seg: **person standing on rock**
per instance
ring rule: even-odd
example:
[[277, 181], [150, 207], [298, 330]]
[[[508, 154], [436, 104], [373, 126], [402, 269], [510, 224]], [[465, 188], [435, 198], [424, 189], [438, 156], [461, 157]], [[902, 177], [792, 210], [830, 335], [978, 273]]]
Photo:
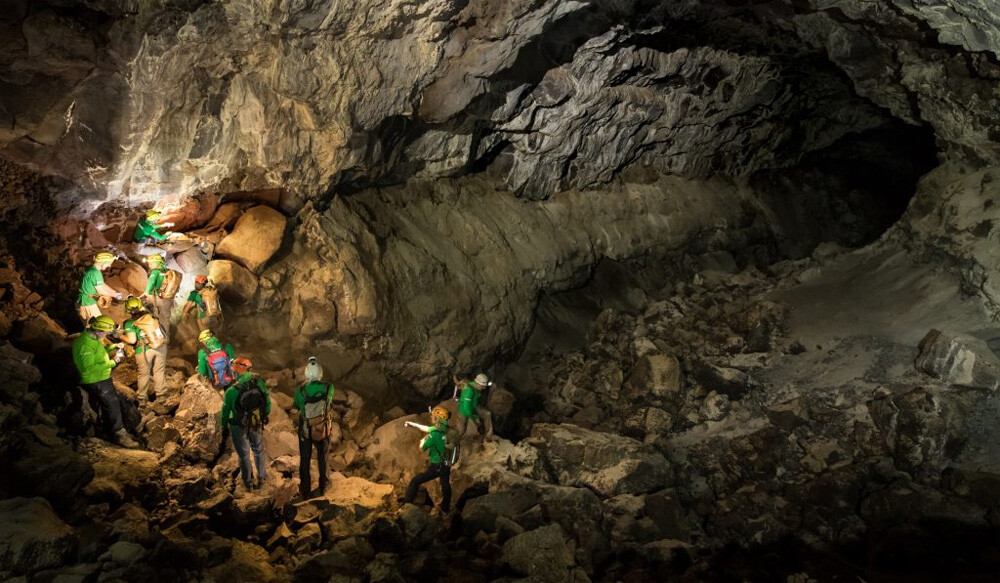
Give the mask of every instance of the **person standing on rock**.
[[300, 494], [303, 499], [309, 499], [311, 492], [311, 458], [313, 446], [316, 450], [319, 476], [319, 496], [324, 493], [328, 484], [327, 459], [332, 422], [332, 402], [334, 394], [334, 388], [332, 384], [321, 382], [322, 370], [315, 357], [310, 357], [305, 367], [305, 383], [296, 391], [293, 404], [299, 413], [299, 428], [298, 432], [300, 460], [299, 470], [300, 484]]
[[135, 347], [134, 354], [138, 372], [137, 393], [146, 395], [150, 401], [165, 396], [165, 375], [167, 355], [167, 339], [166, 334], [158, 320], [148, 313], [140, 300], [130, 296], [125, 303], [125, 308], [132, 317], [124, 322], [122, 340]]
[[432, 408], [431, 415], [432, 426], [424, 426], [408, 421], [405, 425], [425, 431], [427, 435], [420, 441], [420, 450], [428, 452], [429, 464], [427, 470], [413, 478], [408, 485], [405, 495], [398, 501], [402, 503], [411, 503], [416, 497], [419, 488], [422, 484], [439, 478], [442, 492], [441, 511], [447, 514], [450, 510], [451, 497], [450, 474], [450, 462], [447, 452], [447, 435], [450, 412], [442, 406]]
[[489, 438], [493, 435], [492, 417], [489, 411], [480, 406], [482, 391], [492, 384], [484, 373], [480, 373], [471, 381], [453, 377], [455, 384], [455, 397], [458, 401], [458, 423], [456, 428], [458, 435], [458, 445], [460, 449], [470, 421], [476, 424], [477, 428], [484, 427], [484, 438]]
[[[135, 448], [140, 446], [128, 434], [124, 427], [119, 397], [111, 378], [111, 372], [126, 356], [115, 347], [108, 347], [103, 340], [117, 328], [114, 320], [107, 316], [102, 315], [91, 319], [86, 330], [77, 337], [72, 346], [73, 359], [80, 376], [81, 387], [88, 395], [92, 402], [96, 400], [99, 404], [101, 420], [106, 430], [116, 443], [124, 447]], [[113, 359], [109, 354], [109, 348], [117, 353]]]
[[215, 285], [211, 283], [206, 275], [197, 275], [194, 281], [194, 288], [189, 294], [183, 309], [184, 317], [194, 311], [199, 329], [211, 328], [218, 329], [221, 323], [221, 306], [218, 291]]
[[229, 386], [235, 379], [234, 368], [232, 367], [234, 352], [232, 345], [228, 343], [223, 346], [222, 342], [217, 338], [211, 329], [203, 329], [199, 335], [199, 341], [203, 346], [198, 353], [198, 373], [202, 378], [207, 380], [216, 388], [223, 389]]
[[136, 242], [154, 245], [161, 243], [169, 238], [169, 233], [161, 233], [159, 229], [165, 227], [172, 227], [173, 223], [167, 223], [159, 224], [158, 220], [161, 216], [161, 212], [151, 209], [146, 211], [144, 218], [140, 219], [133, 234], [133, 238]]
[[102, 272], [108, 269], [116, 259], [111, 252], [100, 252], [95, 255], [93, 264], [85, 273], [82, 279], [77, 303], [80, 317], [86, 326], [91, 318], [98, 317], [102, 315], [98, 300], [122, 299], [122, 294], [116, 290], [105, 284]]
[[154, 315], [159, 321], [169, 335], [169, 325], [173, 301], [172, 296], [168, 299], [164, 297], [164, 282], [167, 271], [163, 254], [157, 253], [147, 256], [144, 261], [150, 268], [146, 286], [141, 298], [152, 302]]
[[[252, 363], [248, 358], [240, 357], [233, 361], [233, 370], [238, 375], [236, 380], [225, 392], [221, 415], [221, 425], [224, 437], [228, 433], [239, 458], [240, 474], [244, 485], [247, 490], [262, 488], [267, 480], [266, 465], [267, 461], [264, 449], [263, 429], [268, 423], [271, 406], [268, 389], [264, 381], [255, 375], [252, 370]], [[257, 479], [254, 483], [253, 469], [256, 468]]]

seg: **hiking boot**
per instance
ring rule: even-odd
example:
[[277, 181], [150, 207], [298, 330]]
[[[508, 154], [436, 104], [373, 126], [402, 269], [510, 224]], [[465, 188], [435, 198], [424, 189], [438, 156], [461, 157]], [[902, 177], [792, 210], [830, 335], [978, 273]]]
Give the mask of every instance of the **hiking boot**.
[[128, 434], [124, 428], [122, 428], [115, 433], [114, 440], [119, 446], [131, 449], [139, 449], [140, 445]]

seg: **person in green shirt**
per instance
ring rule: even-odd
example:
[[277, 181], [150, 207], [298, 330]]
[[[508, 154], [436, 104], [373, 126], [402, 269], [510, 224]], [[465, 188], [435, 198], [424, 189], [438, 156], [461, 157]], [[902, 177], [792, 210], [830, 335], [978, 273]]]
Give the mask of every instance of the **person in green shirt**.
[[311, 458], [313, 446], [316, 450], [319, 478], [319, 491], [320, 495], [325, 491], [328, 483], [327, 466], [327, 458], [331, 426], [333, 422], [331, 416], [334, 388], [332, 384], [321, 382], [322, 370], [316, 357], [310, 357], [305, 367], [305, 383], [295, 392], [293, 404], [299, 413], [299, 444], [300, 462], [299, 466], [300, 494], [303, 499], [309, 498], [311, 493]]
[[119, 397], [111, 378], [111, 370], [124, 359], [124, 354], [117, 354], [113, 359], [108, 351], [117, 352], [117, 347], [105, 344], [106, 337], [117, 328], [114, 320], [107, 316], [102, 315], [91, 319], [86, 330], [77, 337], [72, 346], [73, 361], [79, 373], [81, 387], [88, 395], [92, 402], [97, 401], [103, 426], [116, 443], [124, 447], [135, 448], [139, 446], [128, 434], [124, 427]]
[[122, 299], [122, 294], [116, 290], [105, 284], [102, 272], [108, 269], [116, 259], [112, 252], [100, 252], [95, 255], [93, 264], [85, 273], [81, 281], [77, 304], [80, 317], [85, 326], [91, 318], [98, 317], [102, 315], [98, 302], [98, 298], [102, 297], [118, 299]]
[[[224, 438], [229, 435], [239, 458], [240, 475], [246, 490], [262, 488], [267, 480], [267, 458], [264, 450], [263, 429], [268, 423], [271, 406], [268, 389], [264, 381], [255, 375], [252, 370], [252, 363], [248, 358], [243, 357], [233, 360], [233, 369], [238, 379], [225, 391], [221, 415], [221, 426]], [[256, 467], [257, 481], [253, 481], [253, 471]]]
[[234, 351], [232, 345], [228, 343], [224, 345], [210, 329], [203, 329], [199, 335], [199, 341], [203, 346], [198, 353], [198, 374], [204, 379], [208, 380], [214, 387], [221, 388], [229, 386], [235, 378], [234, 372], [231, 366], [234, 356]]
[[166, 272], [165, 257], [158, 252], [147, 256], [144, 260], [150, 269], [145, 289], [140, 298], [149, 301], [153, 304], [154, 314], [164, 328], [164, 331], [168, 334], [173, 303], [173, 299], [165, 299], [161, 297], [161, 292], [164, 276]]
[[441, 510], [444, 514], [449, 512], [451, 500], [450, 471], [450, 462], [447, 452], [447, 439], [449, 411], [443, 407], [437, 406], [431, 412], [432, 426], [426, 427], [410, 422], [406, 422], [407, 426], [418, 428], [428, 433], [420, 442], [420, 450], [428, 452], [429, 464], [427, 470], [413, 478], [410, 482], [406, 490], [405, 496], [400, 499], [400, 503], [410, 503], [414, 500], [421, 485], [435, 479], [440, 479], [442, 493]]
[[470, 421], [476, 424], [477, 430], [481, 425], [484, 429], [484, 438], [490, 438], [493, 434], [492, 416], [489, 411], [480, 405], [482, 391], [492, 384], [484, 373], [479, 373], [473, 381], [461, 380], [455, 377], [455, 397], [458, 401], [458, 423], [456, 428], [458, 433], [459, 448], [464, 438]]
[[[123, 323], [122, 341], [134, 346], [134, 356], [138, 371], [137, 392], [151, 400], [165, 396], [165, 375], [167, 355], [167, 343], [164, 339], [155, 349], [151, 345], [153, 341], [145, 336], [145, 332], [135, 322], [147, 314], [146, 308], [138, 298], [130, 297], [125, 301], [125, 308], [132, 317]], [[153, 318], [153, 324], [161, 329], [159, 321]]]
[[204, 275], [197, 275], [194, 281], [194, 288], [189, 294], [183, 309], [183, 315], [188, 316], [193, 310], [199, 328], [218, 328], [221, 323], [221, 314], [208, 316], [206, 303], [202, 295], [203, 292], [209, 284], [208, 276]]
[[140, 219], [134, 232], [133, 237], [136, 242], [154, 245], [164, 241], [169, 238], [169, 233], [160, 233], [159, 229], [165, 227], [172, 227], [173, 223], [164, 223], [160, 224], [158, 220], [161, 216], [161, 212], [151, 209], [146, 211], [144, 218]]

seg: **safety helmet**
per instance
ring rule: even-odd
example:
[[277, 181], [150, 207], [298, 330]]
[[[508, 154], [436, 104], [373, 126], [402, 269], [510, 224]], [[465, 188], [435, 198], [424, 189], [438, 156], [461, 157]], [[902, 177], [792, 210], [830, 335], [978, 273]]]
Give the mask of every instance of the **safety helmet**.
[[114, 254], [109, 252], [103, 251], [97, 253], [94, 257], [94, 264], [105, 263], [109, 264], [114, 262], [116, 258]]
[[133, 296], [129, 296], [125, 302], [125, 309], [130, 313], [146, 310], [140, 299]]
[[488, 377], [485, 374], [481, 373], [475, 377], [475, 383], [479, 385], [484, 387], [490, 385]]
[[432, 421], [436, 422], [439, 420], [447, 421], [451, 415], [450, 411], [444, 407], [439, 405], [435, 407], [431, 410]]
[[205, 286], [208, 282], [208, 275], [199, 275], [195, 277], [194, 282], [196, 286]]
[[155, 209], [150, 209], [145, 212], [145, 216], [147, 220], [154, 220], [160, 217], [162, 213]]
[[214, 337], [214, 333], [209, 329], [203, 329], [200, 333], [198, 337], [199, 342], [206, 343], [210, 339]]
[[304, 370], [304, 375], [307, 381], [314, 382], [321, 380], [323, 371], [315, 356], [310, 356]]
[[145, 261], [151, 265], [156, 265], [163, 266], [165, 262], [165, 259], [163, 255], [159, 253], [155, 253], [145, 257]]
[[245, 357], [238, 357], [233, 360], [232, 365], [233, 370], [236, 374], [241, 375], [252, 370], [253, 366], [251, 360]]
[[101, 316], [93, 317], [88, 321], [88, 328], [96, 331], [111, 332], [116, 328], [116, 322], [110, 317], [102, 314]]

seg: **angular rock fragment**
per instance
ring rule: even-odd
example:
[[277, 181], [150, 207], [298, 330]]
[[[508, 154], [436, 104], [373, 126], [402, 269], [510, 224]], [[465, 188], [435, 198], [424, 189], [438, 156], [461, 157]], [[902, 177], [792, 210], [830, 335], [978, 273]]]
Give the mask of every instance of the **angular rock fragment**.
[[263, 267], [281, 245], [287, 220], [281, 213], [267, 206], [260, 205], [247, 210], [237, 222], [233, 231], [219, 242], [215, 250], [219, 257], [231, 259], [241, 264], [252, 272], [259, 274]]
[[915, 361], [916, 368], [934, 377], [939, 378], [952, 385], [996, 391], [1000, 385], [1000, 361], [985, 342], [967, 335], [931, 329], [920, 342], [919, 347], [920, 351]]

